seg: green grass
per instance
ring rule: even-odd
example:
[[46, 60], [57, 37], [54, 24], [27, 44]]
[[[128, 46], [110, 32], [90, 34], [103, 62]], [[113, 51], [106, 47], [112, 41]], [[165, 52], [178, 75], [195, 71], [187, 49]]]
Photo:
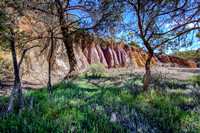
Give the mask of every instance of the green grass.
[[[162, 88], [152, 89], [148, 92], [144, 92], [139, 88], [135, 88], [141, 85], [141, 78], [136, 78], [136, 75], [131, 75], [125, 78], [128, 79], [123, 85], [125, 86], [117, 87], [114, 82], [120, 82], [124, 79], [116, 80], [120, 77], [102, 77], [96, 78], [80, 77], [74, 80], [70, 80], [67, 82], [54, 85], [52, 90], [53, 98], [53, 104], [50, 100], [46, 88], [36, 90], [25, 93], [26, 109], [28, 110], [18, 113], [14, 111], [18, 109], [16, 103], [13, 111], [10, 116], [5, 116], [0, 119], [0, 132], [76, 132], [128, 132], [137, 130], [141, 132], [147, 132], [151, 130], [158, 132], [200, 132], [200, 111], [193, 109], [200, 106], [199, 101], [200, 100], [198, 96], [183, 93], [186, 88], [166, 89]], [[28, 109], [31, 92], [34, 96], [34, 109]], [[113, 123], [109, 122], [110, 117], [113, 112], [116, 113], [117, 121]], [[179, 83], [170, 81], [170, 86], [176, 85]], [[5, 97], [4, 102], [7, 100]]]

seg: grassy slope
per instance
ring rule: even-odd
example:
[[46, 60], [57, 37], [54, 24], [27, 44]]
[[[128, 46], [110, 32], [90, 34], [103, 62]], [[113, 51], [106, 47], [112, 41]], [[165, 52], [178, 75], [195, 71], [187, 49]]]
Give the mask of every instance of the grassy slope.
[[[27, 109], [29, 105], [30, 95], [32, 92], [34, 96], [34, 108], [22, 112], [18, 115], [14, 112], [8, 117], [3, 117], [0, 121], [0, 132], [16, 132], [20, 131], [27, 132], [33, 131], [34, 132], [111, 132], [128, 132], [136, 130], [142, 132], [179, 132], [183, 131], [190, 132], [196, 132], [200, 131], [200, 124], [199, 97], [189, 92], [191, 90], [187, 88], [189, 84], [194, 85], [193, 81], [179, 81], [172, 79], [163, 81], [154, 78], [151, 85], [154, 89], [147, 93], [141, 91], [142, 80], [140, 74], [127, 74], [114, 77], [104, 77], [100, 78], [96, 77], [80, 77], [60, 84], [54, 85], [53, 92], [54, 102], [51, 104], [46, 88], [32, 91], [25, 94]], [[116, 114], [117, 118], [116, 122], [110, 124], [109, 120], [112, 113]]]

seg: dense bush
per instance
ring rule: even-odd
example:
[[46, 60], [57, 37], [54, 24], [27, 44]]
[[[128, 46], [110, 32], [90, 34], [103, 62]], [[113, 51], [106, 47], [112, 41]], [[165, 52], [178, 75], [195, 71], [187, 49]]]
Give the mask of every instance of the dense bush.
[[90, 67], [90, 71], [93, 75], [104, 74], [106, 72], [106, 68], [105, 68], [104, 64], [100, 63], [96, 63], [98, 64], [91, 64]]

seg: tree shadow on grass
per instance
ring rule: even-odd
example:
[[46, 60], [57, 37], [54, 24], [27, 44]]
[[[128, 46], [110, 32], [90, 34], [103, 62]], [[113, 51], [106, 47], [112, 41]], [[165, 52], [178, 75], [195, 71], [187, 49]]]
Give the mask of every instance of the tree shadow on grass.
[[[149, 93], [142, 92], [142, 76], [136, 73], [128, 75], [126, 74], [120, 76], [121, 78], [116, 76], [108, 77], [103, 77], [96, 79], [91, 78], [87, 78], [79, 79], [86, 81], [86, 84], [92, 84], [92, 87], [82, 86], [75, 81], [76, 79], [69, 80], [65, 82], [60, 83], [53, 86], [52, 91], [53, 96], [56, 107], [59, 107], [59, 111], [70, 110], [74, 108], [84, 114], [86, 114], [83, 119], [76, 121], [82, 124], [81, 128], [85, 130], [89, 131], [91, 127], [91, 123], [95, 125], [105, 123], [110, 124], [109, 121], [111, 113], [115, 112], [117, 116], [118, 122], [126, 128], [125, 131], [127, 130], [134, 131], [138, 129], [134, 126], [135, 122], [144, 125], [151, 125], [149, 129], [156, 127], [163, 131], [175, 131], [173, 124], [168, 130], [168, 122], [175, 123], [179, 122], [183, 118], [185, 114], [180, 111], [174, 113], [176, 110], [176, 105], [172, 105], [168, 104], [170, 98], [165, 97], [165, 93], [153, 96]], [[36, 90], [41, 91], [37, 98], [44, 97], [43, 91], [46, 92], [45, 96], [48, 96], [45, 88], [42, 90]], [[117, 84], [123, 80], [124, 85], [120, 88]], [[105, 86], [102, 82], [110, 81], [109, 86]], [[157, 87], [165, 83], [161, 80]], [[172, 111], [171, 115], [167, 117], [170, 111]], [[145, 99], [151, 99], [147, 102], [142, 102], [147, 100]], [[134, 114], [129, 110], [135, 110]], [[106, 118], [99, 120], [101, 119], [97, 117]], [[103, 129], [103, 126], [98, 127]], [[95, 80], [95, 83], [92, 81]], [[41, 98], [38, 102], [40, 102]], [[124, 114], [122, 113], [127, 112]]]

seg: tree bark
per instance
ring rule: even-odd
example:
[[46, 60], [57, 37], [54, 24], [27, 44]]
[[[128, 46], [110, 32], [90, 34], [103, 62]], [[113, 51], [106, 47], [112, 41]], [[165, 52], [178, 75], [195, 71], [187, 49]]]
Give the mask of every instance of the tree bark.
[[69, 73], [68, 75], [71, 76], [73, 76], [73, 72], [75, 72], [75, 70], [77, 63], [74, 52], [73, 47], [73, 43], [72, 39], [70, 35], [66, 36], [62, 36], [65, 38], [65, 37], [68, 39], [64, 39], [64, 43], [67, 50], [67, 53], [68, 55], [70, 68]]
[[54, 34], [53, 36], [53, 31], [51, 31], [51, 46], [50, 53], [49, 62], [49, 66], [48, 70], [49, 76], [48, 82], [47, 89], [48, 90], [51, 101], [53, 101], [53, 98], [51, 94], [51, 87], [52, 89], [51, 80], [51, 62], [53, 54], [54, 48], [54, 43], [53, 38]]
[[75, 76], [72, 74], [74, 74], [77, 63], [74, 52], [73, 47], [73, 40], [70, 33], [69, 34], [68, 27], [65, 25], [67, 25], [65, 20], [62, 20], [65, 22], [61, 23], [64, 25], [61, 25], [61, 28], [63, 39], [64, 44], [67, 51], [69, 61], [70, 69], [68, 74], [65, 78], [69, 76]]
[[150, 66], [150, 62], [153, 56], [153, 53], [150, 53], [148, 56], [148, 58], [146, 62], [145, 67], [146, 72], [143, 78], [143, 88], [146, 92], [148, 90], [149, 86], [150, 77], [151, 73]]
[[[71, 36], [71, 34], [69, 30], [69, 28], [66, 22], [67, 20], [65, 19], [67, 19], [65, 15], [65, 8], [63, 8], [62, 2], [58, 0], [55, 0], [57, 8], [58, 16], [59, 16], [59, 20], [61, 28], [62, 36], [63, 36], [63, 40], [65, 47], [67, 51], [68, 57], [69, 59], [70, 69], [68, 74], [64, 79], [68, 78], [66, 77], [74, 76], [74, 74], [77, 63], [74, 53], [73, 48], [73, 40]], [[69, 4], [69, 3], [66, 6], [67, 8]], [[69, 0], [67, 1], [69, 2]]]
[[15, 47], [15, 34], [12, 28], [10, 28], [10, 31], [12, 35], [11, 37], [10, 44], [12, 55], [13, 61], [14, 73], [15, 77], [14, 84], [10, 99], [8, 107], [7, 113], [10, 113], [11, 110], [13, 105], [14, 97], [16, 89], [17, 89], [17, 93], [19, 106], [19, 110], [23, 110], [25, 109], [23, 95], [21, 85], [20, 77], [19, 75], [19, 71], [18, 67], [16, 54]]

